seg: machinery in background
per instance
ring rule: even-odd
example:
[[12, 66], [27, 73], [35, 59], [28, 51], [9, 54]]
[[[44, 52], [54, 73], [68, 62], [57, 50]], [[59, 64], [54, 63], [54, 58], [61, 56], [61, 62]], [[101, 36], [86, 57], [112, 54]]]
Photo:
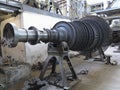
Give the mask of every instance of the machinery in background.
[[35, 0], [25, 0], [24, 3], [25, 4], [26, 4], [30, 6], [37, 8], [39, 8], [38, 2]]
[[[14, 25], [16, 24], [8, 23], [6, 24], [4, 28], [3, 35], [3, 45], [11, 48], [16, 47], [18, 42], [28, 42], [32, 45], [34, 45], [41, 42], [48, 43], [48, 56], [45, 61], [44, 65], [39, 78], [41, 79], [39, 80], [44, 80], [48, 82], [48, 83], [65, 89], [69, 89], [72, 85], [76, 83], [78, 79], [74, 69], [70, 60], [69, 53], [68, 55], [69, 50], [86, 52], [89, 51], [94, 51], [99, 50], [102, 61], [103, 60], [107, 58], [104, 54], [103, 49], [102, 51], [102, 46], [107, 46], [111, 44], [112, 42], [112, 31], [111, 29], [105, 20], [99, 17], [95, 16], [88, 16], [76, 21], [68, 22], [63, 21], [56, 23], [52, 29], [50, 30], [48, 29], [40, 30], [32, 26], [27, 30], [25, 29], [19, 29]], [[51, 62], [52, 60], [52, 68], [51, 73], [47, 76], [45, 76], [45, 72], [46, 72], [49, 62]], [[64, 59], [67, 63], [69, 67], [71, 73], [68, 74], [64, 68], [63, 61]], [[57, 61], [60, 67], [60, 73], [56, 73], [56, 65]], [[70, 82], [72, 83], [67, 83]]]
[[[108, 5], [108, 7], [104, 10], [99, 10], [95, 11], [96, 14], [104, 18], [109, 24], [113, 32], [113, 41], [114, 45], [112, 46], [118, 45], [120, 47], [119, 45], [120, 33], [120, 3], [119, 5], [120, 1], [118, 0], [113, 0], [110, 2], [109, 0]], [[118, 47], [118, 51], [114, 51], [119, 53], [120, 52], [120, 48], [119, 49]]]
[[30, 6], [37, 8], [40, 8], [42, 10], [49, 10], [47, 11], [51, 12], [51, 9], [54, 8], [55, 10], [56, 15], [57, 14], [60, 13], [62, 15], [61, 9], [60, 8], [60, 4], [66, 3], [66, 1], [62, 1], [64, 2], [60, 1], [56, 2], [53, 0], [49, 0], [51, 1], [47, 0], [43, 1], [31, 0], [25, 0], [23, 3]]
[[65, 16], [67, 16], [74, 20], [75, 19], [81, 18], [87, 15], [88, 15], [89, 8], [87, 4], [87, 1], [85, 0], [43, 0], [45, 1], [41, 0], [25, 0], [23, 3], [29, 6], [31, 6], [35, 8], [39, 8], [39, 9], [47, 11], [58, 14]]

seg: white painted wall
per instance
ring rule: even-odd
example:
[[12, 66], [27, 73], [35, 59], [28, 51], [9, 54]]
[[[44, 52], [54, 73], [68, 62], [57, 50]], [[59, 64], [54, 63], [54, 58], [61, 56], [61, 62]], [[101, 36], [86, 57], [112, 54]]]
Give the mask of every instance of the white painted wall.
[[[18, 60], [22, 59], [22, 60], [31, 64], [36, 63], [39, 61], [44, 61], [47, 56], [47, 44], [43, 44], [45, 43], [35, 45], [31, 45], [28, 43], [25, 44], [25, 48], [24, 49], [24, 44], [22, 42], [22, 46], [20, 43], [16, 48], [12, 49], [10, 47], [10, 49], [5, 47], [2, 49], [4, 54], [4, 56], [9, 55], [13, 56], [16, 60]], [[60, 21], [70, 21], [67, 19], [57, 18], [49, 16], [30, 12], [23, 12], [22, 14], [12, 19], [12, 20], [10, 19], [3, 21], [1, 25], [2, 28], [0, 29], [2, 29], [5, 23], [7, 22], [11, 22], [11, 21], [17, 24], [19, 28], [20, 27], [28, 29], [31, 26], [35, 26], [37, 28], [41, 30], [43, 30], [43, 28], [47, 28], [49, 29], [53, 27], [55, 23], [59, 22]], [[24, 50], [24, 53], [20, 54], [21, 49], [22, 51]], [[20, 56], [23, 57], [25, 58], [19, 58]], [[19, 52], [16, 52], [17, 51]]]

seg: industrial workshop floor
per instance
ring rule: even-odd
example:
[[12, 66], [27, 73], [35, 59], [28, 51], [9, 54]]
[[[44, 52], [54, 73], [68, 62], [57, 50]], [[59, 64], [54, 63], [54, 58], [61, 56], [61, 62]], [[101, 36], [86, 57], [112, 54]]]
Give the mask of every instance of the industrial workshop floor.
[[[72, 62], [75, 69], [76, 73], [78, 73], [82, 70], [88, 70], [88, 74], [79, 74], [78, 76], [80, 80], [79, 81], [72, 89], [73, 90], [120, 90], [120, 65], [118, 60], [118, 65], [107, 65], [103, 62], [101, 62], [89, 60], [84, 61], [83, 58], [85, 57], [77, 56], [79, 57], [75, 57], [71, 59]], [[23, 81], [17, 84], [17, 83], [13, 85], [6, 90], [20, 90], [20, 87], [24, 86], [23, 85], [23, 83], [24, 79]], [[32, 76], [34, 76], [38, 77], [39, 75], [39, 71], [33, 71], [31, 75]], [[58, 90], [60, 89], [55, 89], [51, 88], [48, 90]], [[118, 59], [120, 59], [119, 57]]]
[[90, 62], [86, 61], [86, 62], [84, 61], [83, 63], [82, 61], [80, 65], [75, 67], [76, 72], [80, 72], [82, 70], [86, 70], [86, 69], [88, 70], [88, 74], [86, 75], [78, 75], [79, 79], [80, 77], [81, 82], [80, 82], [72, 88], [74, 89], [72, 90], [120, 90], [120, 84], [119, 86], [120, 80], [120, 65], [115, 66], [107, 65], [103, 64], [105, 63], [99, 62]]

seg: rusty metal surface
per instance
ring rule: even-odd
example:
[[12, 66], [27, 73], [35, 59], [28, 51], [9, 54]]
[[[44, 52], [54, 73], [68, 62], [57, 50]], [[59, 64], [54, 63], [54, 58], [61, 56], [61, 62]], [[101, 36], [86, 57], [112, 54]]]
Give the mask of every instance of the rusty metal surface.
[[11, 1], [4, 0], [0, 0], [0, 21], [2, 21], [13, 16], [17, 16], [16, 15], [21, 12], [22, 8], [22, 4], [21, 3], [16, 1], [13, 1], [9, 0]]

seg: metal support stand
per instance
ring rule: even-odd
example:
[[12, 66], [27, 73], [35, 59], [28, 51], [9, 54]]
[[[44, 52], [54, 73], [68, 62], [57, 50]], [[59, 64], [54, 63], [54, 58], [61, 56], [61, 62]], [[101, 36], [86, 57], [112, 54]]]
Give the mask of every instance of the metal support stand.
[[97, 50], [99, 51], [101, 61], [103, 61], [104, 62], [106, 57], [102, 48], [101, 47]]
[[106, 56], [104, 53], [103, 49], [101, 48], [98, 49], [100, 57], [101, 58], [97, 58], [93, 61], [99, 61], [107, 63], [105, 64], [109, 64], [113, 65], [113, 63], [111, 61], [111, 57], [110, 56]]
[[107, 61], [106, 57], [107, 58], [107, 56], [105, 56], [103, 49], [101, 47], [99, 48], [98, 49], [98, 53], [99, 51], [100, 58], [95, 58], [94, 62], [95, 61], [105, 62], [105, 58]]
[[[77, 81], [77, 76], [73, 67], [70, 61], [70, 59], [68, 53], [69, 48], [68, 47], [66, 42], [62, 42], [58, 44], [53, 43], [49, 43], [48, 46], [48, 56], [46, 60], [45, 59], [45, 63], [41, 72], [40, 77], [41, 80], [46, 80], [51, 84], [65, 89], [69, 89], [71, 86], [70, 84], [69, 86], [67, 81], [70, 76], [72, 79], [72, 81]], [[70, 74], [68, 78], [63, 65], [63, 60], [67, 60], [66, 61], [69, 67], [71, 72], [71, 77]], [[52, 65], [52, 69], [50, 75], [47, 76], [49, 77], [44, 77], [45, 75], [45, 73], [49, 64], [50, 62]], [[58, 62], [60, 69], [60, 73], [61, 74], [57, 75], [56, 70], [56, 66], [57, 62]], [[51, 82], [50, 79], [54, 76], [55, 76], [55, 80], [51, 80]], [[60, 76], [59, 78], [57, 77]], [[49, 80], [47, 80], [48, 78]]]

